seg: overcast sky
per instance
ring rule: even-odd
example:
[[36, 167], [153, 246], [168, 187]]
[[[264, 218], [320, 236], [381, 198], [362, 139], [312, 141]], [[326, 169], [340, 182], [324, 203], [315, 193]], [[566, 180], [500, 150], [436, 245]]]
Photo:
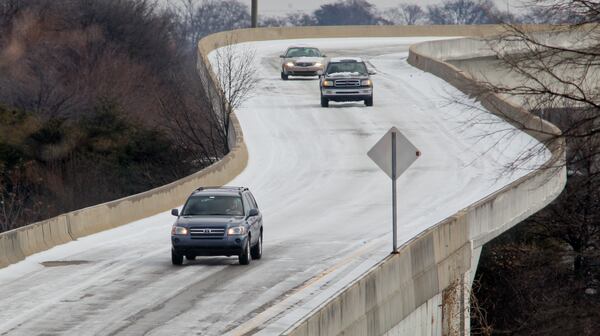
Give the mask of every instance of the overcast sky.
[[[336, 2], [336, 0], [258, 0], [259, 8], [259, 14], [270, 15], [283, 15], [291, 12], [298, 11], [312, 12], [313, 11], [323, 4]], [[396, 6], [401, 3], [413, 3], [425, 7], [431, 4], [437, 4], [442, 3], [442, 0], [410, 0], [406, 1], [400, 0], [369, 0], [369, 2], [375, 5], [380, 10], [390, 7]], [[499, 8], [505, 10], [509, 4], [511, 7], [511, 11], [518, 11], [515, 7], [520, 0], [493, 0]], [[251, 6], [251, 0], [240, 0]]]

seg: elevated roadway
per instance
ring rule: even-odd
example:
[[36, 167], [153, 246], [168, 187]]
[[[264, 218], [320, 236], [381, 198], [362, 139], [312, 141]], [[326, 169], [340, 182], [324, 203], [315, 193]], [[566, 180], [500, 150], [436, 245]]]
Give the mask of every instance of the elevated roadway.
[[[389, 127], [397, 126], [424, 154], [399, 180], [399, 244], [404, 243], [445, 218], [491, 194], [528, 173], [527, 169], [503, 175], [503, 169], [527, 148], [539, 144], [532, 136], [518, 132], [509, 138], [496, 131], [513, 127], [482, 111], [465, 111], [463, 107], [450, 102], [456, 97], [468, 99], [464, 94], [439, 78], [407, 64], [408, 49], [411, 44], [443, 37], [421, 37], [282, 40], [245, 43], [239, 47], [256, 49], [260, 80], [252, 96], [237, 113], [249, 155], [247, 168], [229, 184], [249, 186], [257, 198], [265, 219], [264, 258], [247, 266], [237, 266], [237, 258], [201, 258], [182, 267], [171, 266], [169, 232], [173, 218], [166, 212], [110, 230], [91, 235], [37, 254], [0, 270], [0, 335], [162, 335], [185, 334], [207, 335], [280, 334], [387, 256], [391, 248], [390, 180], [365, 156], [368, 150]], [[332, 103], [330, 108], [320, 108], [318, 82], [315, 78], [284, 81], [279, 80], [279, 55], [289, 44], [306, 43], [322, 48], [329, 56], [349, 55], [364, 57], [379, 73], [375, 76], [375, 106], [369, 109], [360, 103]], [[469, 123], [479, 114], [498, 120], [484, 127]], [[533, 167], [546, 161], [551, 153], [543, 150], [531, 163]]]

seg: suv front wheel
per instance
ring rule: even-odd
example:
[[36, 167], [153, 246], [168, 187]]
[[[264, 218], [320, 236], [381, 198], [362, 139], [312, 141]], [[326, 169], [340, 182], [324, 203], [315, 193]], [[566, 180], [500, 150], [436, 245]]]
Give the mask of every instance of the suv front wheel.
[[173, 249], [172, 250], [172, 264], [175, 265], [182, 265], [183, 263], [183, 255], [179, 254]]
[[284, 80], [288, 80], [288, 75], [286, 74], [282, 71], [281, 74], [281, 79]]
[[247, 265], [249, 264], [251, 259], [250, 240], [250, 236], [248, 236], [246, 240], [246, 244], [244, 248], [238, 258], [241, 265]]
[[321, 98], [321, 106], [324, 107], [328, 107], [329, 105], [329, 99], [322, 97]]
[[259, 259], [262, 257], [262, 253], [263, 245], [262, 247], [263, 240], [263, 236], [262, 231], [257, 242], [251, 249], [251, 253], [252, 259], [258, 260]]

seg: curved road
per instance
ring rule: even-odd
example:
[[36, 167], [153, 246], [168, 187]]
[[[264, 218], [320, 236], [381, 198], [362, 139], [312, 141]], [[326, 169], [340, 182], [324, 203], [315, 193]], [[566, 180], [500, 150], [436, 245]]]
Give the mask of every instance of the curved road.
[[[243, 45], [256, 49], [260, 80], [254, 95], [238, 112], [250, 155], [248, 168], [230, 184], [251, 187], [264, 214], [265, 226], [264, 258], [247, 266], [237, 266], [237, 258], [201, 258], [182, 267], [171, 266], [169, 231], [174, 218], [165, 213], [75, 241], [32, 256], [19, 263], [0, 270], [0, 335], [169, 335], [274, 334], [279, 333], [389, 253], [391, 247], [390, 180], [365, 156], [368, 149], [392, 126], [397, 126], [424, 154], [399, 180], [399, 238], [402, 242], [520, 176], [500, 174], [503, 167], [536, 141], [522, 133], [509, 137], [499, 134], [483, 136], [511, 126], [493, 121], [487, 127], [469, 125], [474, 118], [495, 118], [479, 111], [466, 111], [458, 105], [449, 104], [450, 97], [463, 97], [459, 92], [438, 78], [415, 69], [406, 63], [408, 45], [433, 38], [357, 38], [259, 42]], [[328, 110], [319, 106], [318, 82], [315, 78], [284, 81], [279, 80], [279, 55], [290, 43], [310, 43], [323, 49], [329, 56], [342, 55], [362, 56], [379, 71], [375, 78], [375, 107], [367, 108], [361, 103], [332, 103]]]

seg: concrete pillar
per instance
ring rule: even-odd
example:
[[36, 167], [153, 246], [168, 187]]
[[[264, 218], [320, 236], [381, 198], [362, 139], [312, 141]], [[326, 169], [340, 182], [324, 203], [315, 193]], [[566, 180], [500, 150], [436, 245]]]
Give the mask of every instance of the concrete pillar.
[[469, 301], [471, 284], [470, 283], [470, 271], [462, 275], [460, 279], [457, 280], [444, 289], [442, 295], [442, 336], [465, 336], [470, 335], [470, 306]]
[[481, 246], [472, 250], [471, 255], [471, 259], [470, 278], [470, 282], [472, 285], [476, 274], [478, 264], [482, 250], [482, 246]]

